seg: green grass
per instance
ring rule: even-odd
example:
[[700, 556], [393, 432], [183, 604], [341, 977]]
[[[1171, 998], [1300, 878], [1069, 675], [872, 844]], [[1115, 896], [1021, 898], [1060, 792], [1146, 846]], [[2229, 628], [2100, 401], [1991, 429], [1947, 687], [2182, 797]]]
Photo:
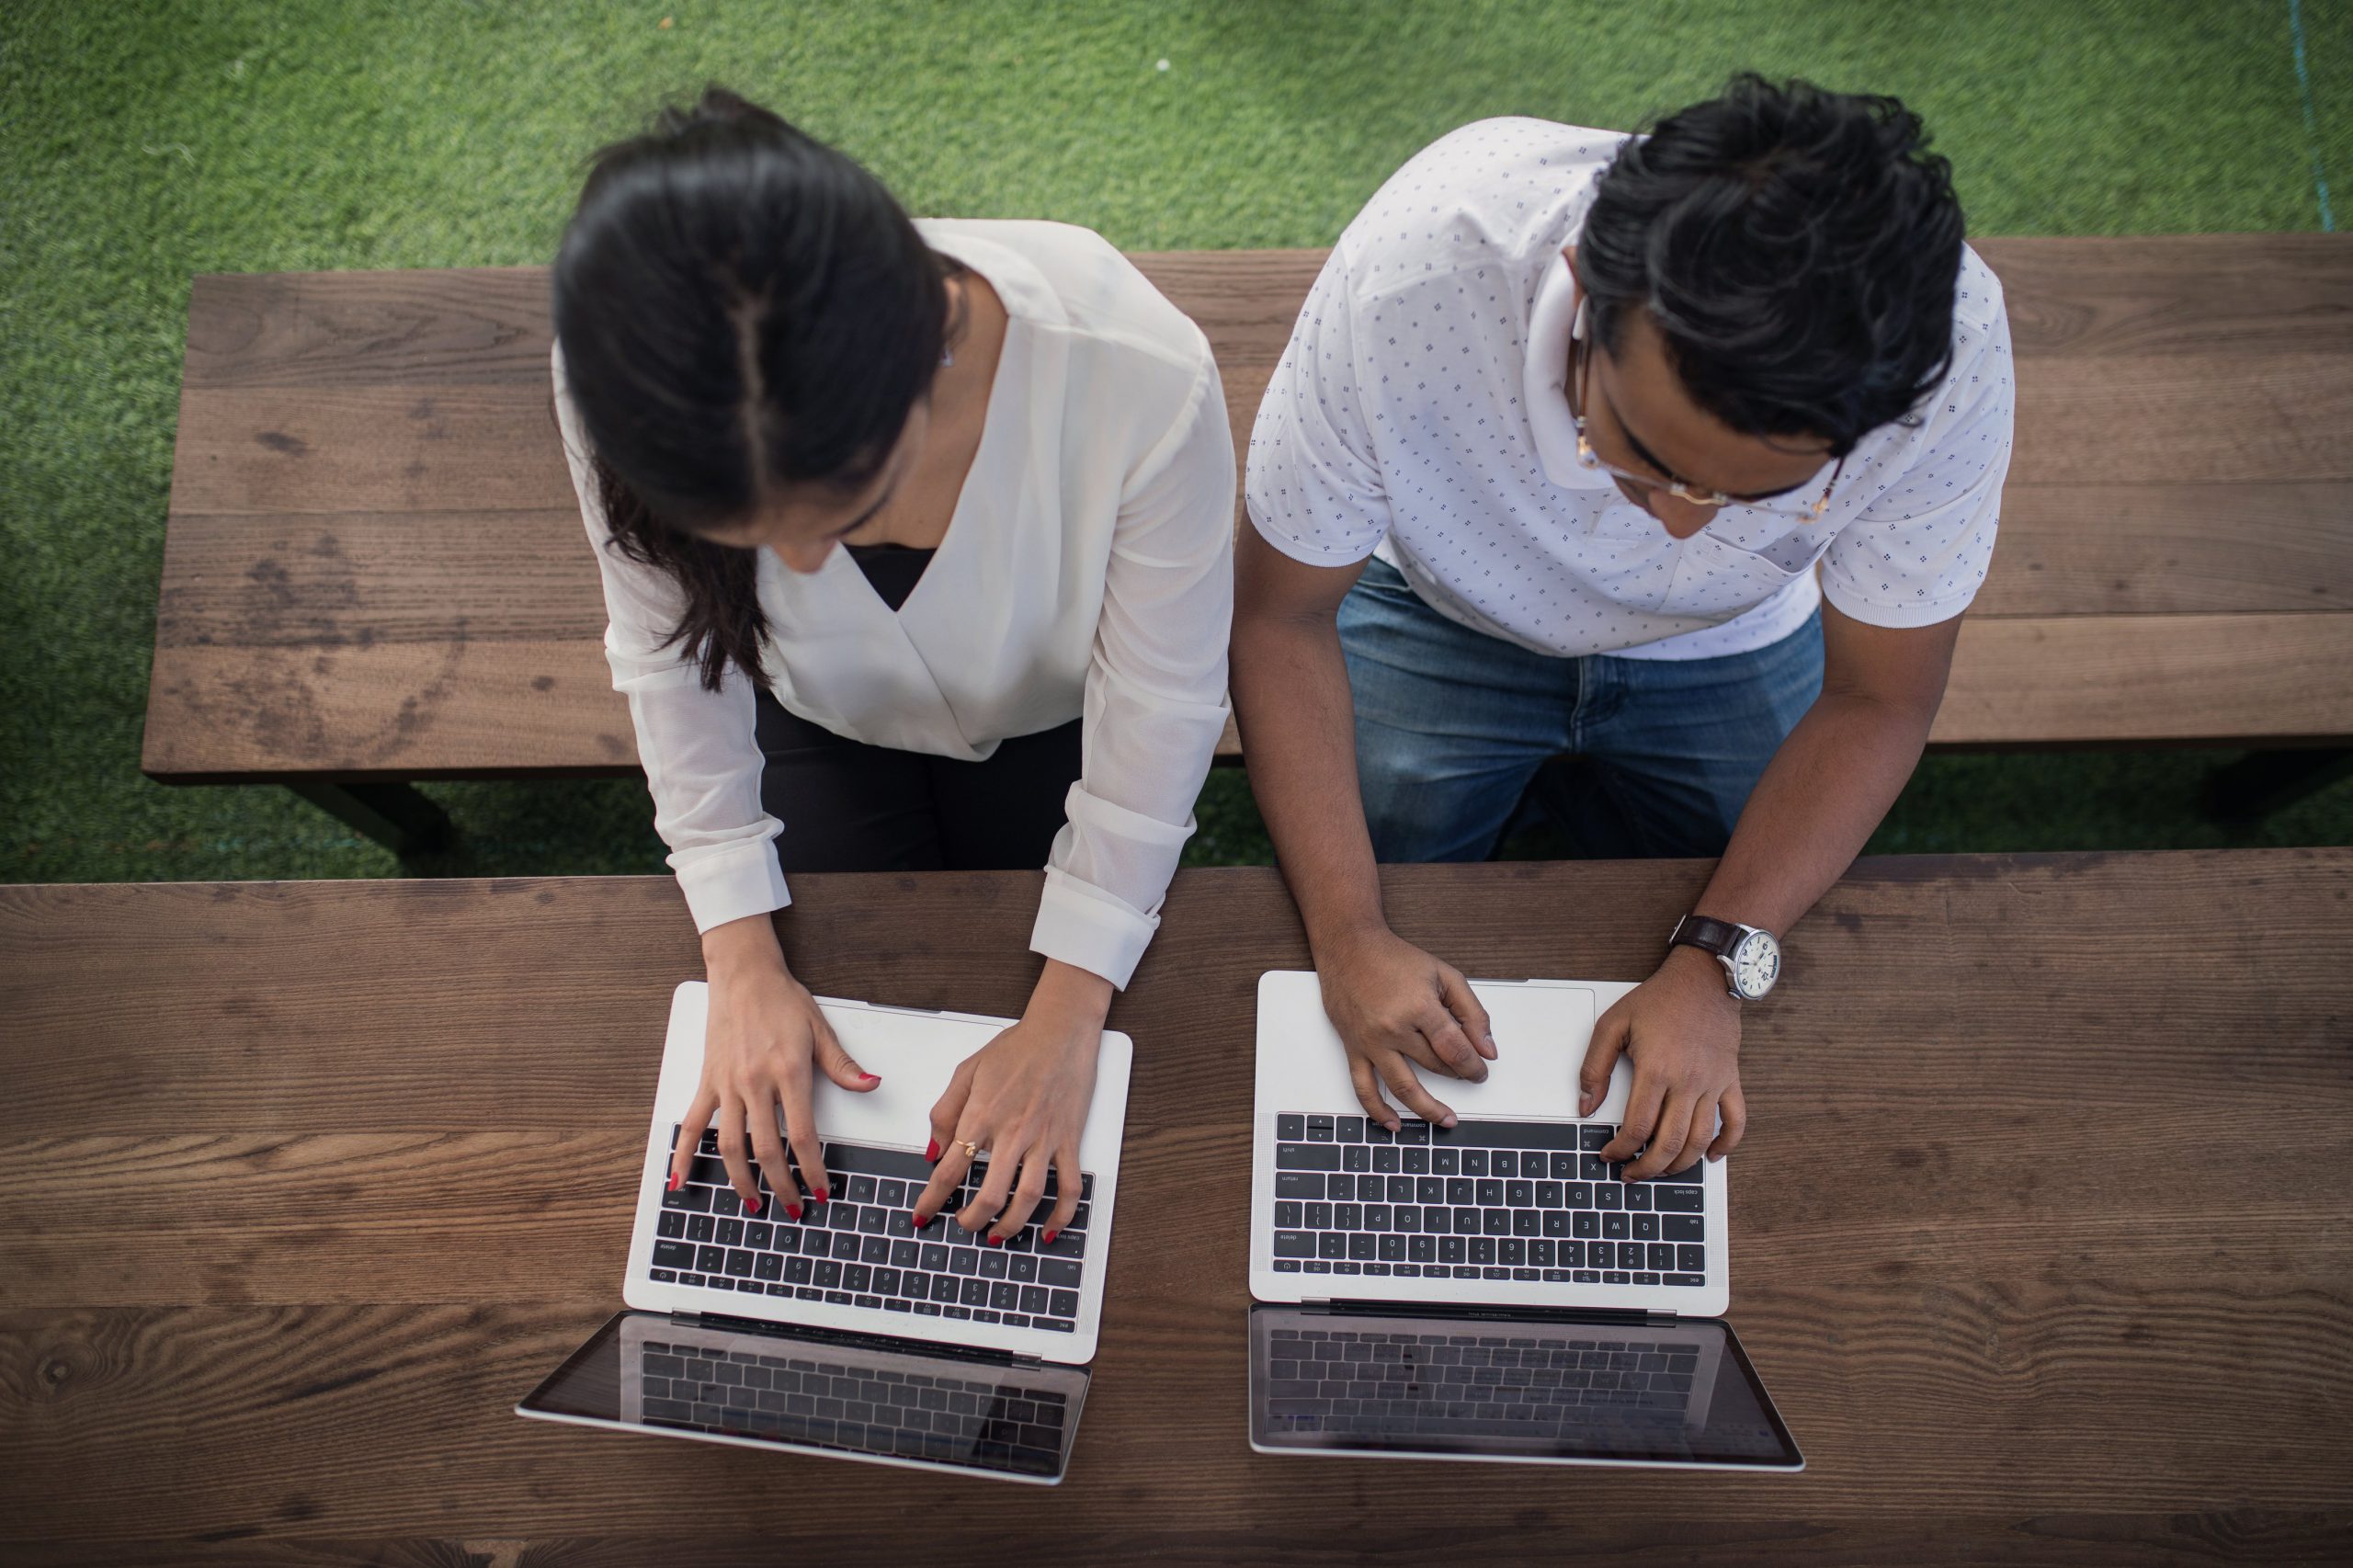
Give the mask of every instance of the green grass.
[[[724, 79], [863, 158], [922, 213], [1053, 216], [1091, 225], [1130, 249], [1325, 244], [1397, 163], [1453, 125], [1507, 111], [1618, 127], [1708, 94], [1739, 66], [1900, 95], [1923, 113], [1953, 160], [1975, 233], [2109, 233], [2315, 228], [2318, 215], [2284, 2], [1892, 5], [1883, 0], [1541, 0], [1529, 4], [747, 4], [244, 3], [80, 5], [14, 0], [0, 8], [0, 879], [30, 881], [398, 875], [393, 858], [275, 789], [162, 789], [137, 773], [189, 276], [199, 271], [440, 267], [544, 261], [574, 192], [579, 158], [670, 96]], [[2342, 784], [2243, 835], [2202, 823], [2192, 797], [2212, 758], [2188, 753], [1932, 758], [1873, 844], [1891, 850], [2353, 842], [2353, 784]], [[433, 870], [498, 873], [658, 870], [661, 855], [640, 784], [435, 785], [464, 838]], [[2324, 166], [2353, 187], [2353, 1], [2303, 6]], [[1205, 793], [1196, 859], [1261, 859], [1266, 842], [1240, 776], [1221, 772]]]

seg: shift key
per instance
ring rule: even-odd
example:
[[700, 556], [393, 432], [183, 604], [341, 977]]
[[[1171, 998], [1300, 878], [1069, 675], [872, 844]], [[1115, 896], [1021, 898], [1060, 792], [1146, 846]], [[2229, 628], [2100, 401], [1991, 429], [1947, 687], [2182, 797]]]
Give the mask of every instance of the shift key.
[[1282, 1143], [1278, 1145], [1277, 1170], [1290, 1169], [1335, 1172], [1341, 1168], [1342, 1150], [1336, 1143]]

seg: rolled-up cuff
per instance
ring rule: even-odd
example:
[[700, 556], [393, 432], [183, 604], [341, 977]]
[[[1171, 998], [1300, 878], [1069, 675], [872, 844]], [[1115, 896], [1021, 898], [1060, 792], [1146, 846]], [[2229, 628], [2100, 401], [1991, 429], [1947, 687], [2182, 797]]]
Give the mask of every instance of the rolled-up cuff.
[[756, 840], [695, 855], [690, 859], [676, 854], [669, 858], [699, 935], [721, 925], [747, 916], [769, 913], [790, 904], [790, 895], [776, 855], [772, 836], [765, 835]]
[[1050, 866], [1030, 942], [1031, 950], [1101, 976], [1124, 990], [1159, 924], [1158, 915], [1142, 913], [1117, 897]]

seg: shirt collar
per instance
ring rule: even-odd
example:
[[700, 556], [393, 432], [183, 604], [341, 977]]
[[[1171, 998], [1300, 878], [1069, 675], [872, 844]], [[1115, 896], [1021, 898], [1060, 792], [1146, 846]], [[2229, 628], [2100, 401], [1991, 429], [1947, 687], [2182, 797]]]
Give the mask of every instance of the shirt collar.
[[1577, 435], [1566, 383], [1578, 298], [1576, 282], [1564, 253], [1555, 251], [1540, 278], [1530, 315], [1523, 377], [1523, 404], [1535, 448], [1547, 479], [1563, 488], [1591, 489], [1598, 476], [1577, 461]]

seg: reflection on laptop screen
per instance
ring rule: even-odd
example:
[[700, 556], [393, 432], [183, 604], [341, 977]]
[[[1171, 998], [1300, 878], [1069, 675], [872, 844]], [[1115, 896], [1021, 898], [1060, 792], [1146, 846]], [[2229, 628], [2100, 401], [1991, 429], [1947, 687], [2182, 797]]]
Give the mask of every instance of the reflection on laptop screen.
[[1281, 1450], [1381, 1452], [1470, 1458], [1570, 1460], [1795, 1468], [1803, 1462], [1727, 1329], [1711, 1320], [1670, 1324], [1631, 1321], [1482, 1320], [1260, 1306], [1251, 1312], [1254, 1438], [1258, 1447]]
[[779, 1327], [774, 1331], [699, 1326], [653, 1313], [623, 1312], [524, 1402], [526, 1411], [624, 1428], [647, 1428], [848, 1457], [941, 1464], [1042, 1479], [1058, 1478], [1064, 1469], [1086, 1381], [1085, 1373], [1051, 1367], [1018, 1368], [875, 1346]]

